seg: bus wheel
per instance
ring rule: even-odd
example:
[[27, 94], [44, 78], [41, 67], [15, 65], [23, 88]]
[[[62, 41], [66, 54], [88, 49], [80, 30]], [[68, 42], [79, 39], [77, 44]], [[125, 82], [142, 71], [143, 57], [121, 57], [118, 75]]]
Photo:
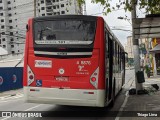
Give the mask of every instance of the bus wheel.
[[113, 107], [115, 102], [115, 79], [114, 77], [114, 82], [113, 86], [112, 97], [111, 104], [110, 102], [109, 107]]

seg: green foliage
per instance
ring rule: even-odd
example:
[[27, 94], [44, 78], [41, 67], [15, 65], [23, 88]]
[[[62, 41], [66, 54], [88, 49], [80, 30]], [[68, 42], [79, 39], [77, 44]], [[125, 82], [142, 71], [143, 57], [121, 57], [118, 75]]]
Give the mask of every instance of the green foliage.
[[[120, 1], [115, 4], [117, 5], [113, 5], [110, 3], [114, 0], [92, 0], [92, 3], [100, 3], [104, 8], [105, 14], [109, 13], [110, 12], [115, 10], [116, 9], [120, 9], [123, 5], [124, 10], [127, 11], [131, 11], [132, 9], [131, 5], [133, 4], [131, 3], [137, 3], [137, 7], [138, 5], [139, 9], [143, 9], [147, 10], [144, 12], [154, 14], [160, 13], [160, 0], [118, 0]], [[78, 0], [79, 5], [84, 4], [86, 0]]]

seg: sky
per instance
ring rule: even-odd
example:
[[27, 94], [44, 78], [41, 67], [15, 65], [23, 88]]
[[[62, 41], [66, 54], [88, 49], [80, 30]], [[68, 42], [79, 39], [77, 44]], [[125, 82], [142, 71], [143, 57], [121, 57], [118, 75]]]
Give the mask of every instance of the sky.
[[[106, 16], [102, 14], [103, 10], [103, 6], [99, 4], [95, 4], [91, 3], [91, 0], [86, 0], [86, 5], [87, 15], [89, 15], [102, 16], [106, 22], [112, 30], [116, 37], [117, 37], [122, 44], [124, 46], [127, 41], [127, 36], [131, 36], [132, 35], [131, 31], [132, 27], [131, 26], [131, 20], [117, 19], [118, 17], [122, 17], [126, 18], [125, 15], [126, 17], [127, 15], [127, 19], [131, 19], [131, 13], [129, 12], [125, 12], [124, 9], [117, 10], [110, 13]], [[138, 11], [137, 14], [138, 16], [142, 17], [143, 15], [144, 14]], [[113, 0], [112, 5], [116, 5], [116, 2], [118, 2], [118, 0]], [[121, 29], [130, 30], [130, 31], [117, 30], [113, 30], [114, 29]]]

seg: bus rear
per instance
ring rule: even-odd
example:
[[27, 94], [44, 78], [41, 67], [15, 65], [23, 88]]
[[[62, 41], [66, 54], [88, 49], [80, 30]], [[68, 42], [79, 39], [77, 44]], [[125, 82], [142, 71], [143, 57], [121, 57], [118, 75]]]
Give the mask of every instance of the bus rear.
[[28, 23], [27, 30], [25, 51], [24, 72], [24, 77], [23, 79], [25, 99], [26, 102], [37, 103], [55, 104], [64, 105], [90, 106], [96, 106], [101, 107], [105, 106], [105, 96], [104, 65], [104, 22], [102, 18], [90, 16], [86, 16], [64, 15], [65, 16], [42, 17], [38, 18], [30, 19]]

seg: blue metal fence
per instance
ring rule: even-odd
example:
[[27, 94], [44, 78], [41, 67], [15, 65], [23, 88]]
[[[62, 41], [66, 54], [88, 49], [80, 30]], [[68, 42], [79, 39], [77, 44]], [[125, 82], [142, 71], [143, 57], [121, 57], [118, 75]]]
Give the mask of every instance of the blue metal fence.
[[18, 89], [23, 87], [23, 67], [6, 67], [4, 68], [0, 68], [0, 92], [3, 91]]

